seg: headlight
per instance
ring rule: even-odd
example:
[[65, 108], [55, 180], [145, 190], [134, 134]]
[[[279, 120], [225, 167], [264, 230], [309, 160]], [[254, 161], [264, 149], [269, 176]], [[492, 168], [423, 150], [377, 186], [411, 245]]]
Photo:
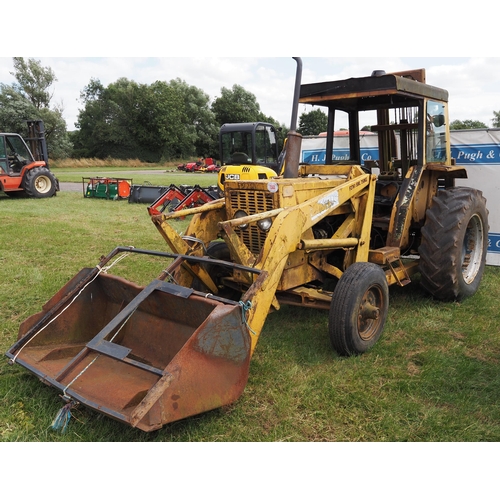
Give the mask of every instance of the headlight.
[[257, 223], [258, 227], [263, 231], [265, 232], [269, 231], [270, 227], [272, 226], [272, 222], [271, 218], [264, 218], [266, 219], [259, 220]]
[[[235, 220], [236, 219], [246, 217], [248, 216], [248, 214], [242, 210], [238, 210], [234, 215]], [[248, 226], [248, 222], [247, 224], [243, 224], [237, 227], [240, 229], [246, 229]]]

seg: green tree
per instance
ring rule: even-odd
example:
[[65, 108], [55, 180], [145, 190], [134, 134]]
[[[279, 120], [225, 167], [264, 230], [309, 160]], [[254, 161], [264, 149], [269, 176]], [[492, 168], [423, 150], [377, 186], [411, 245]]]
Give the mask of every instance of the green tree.
[[493, 111], [494, 117], [492, 121], [492, 126], [496, 128], [499, 128], [500, 126], [500, 111]]
[[27, 119], [37, 119], [38, 112], [31, 102], [15, 90], [13, 86], [0, 83], [0, 131], [16, 133], [24, 136], [27, 132], [25, 123]]
[[450, 123], [450, 130], [476, 129], [487, 128], [488, 128], [487, 125], [480, 121], [474, 120], [469, 120], [471, 119], [467, 120], [455, 120]]
[[[141, 113], [142, 135], [148, 138], [148, 144], [156, 148], [160, 159], [169, 160], [192, 156], [195, 152], [194, 139], [189, 130], [184, 126], [186, 122], [184, 103], [181, 93], [171, 85], [166, 82], [156, 81], [150, 88]], [[153, 135], [157, 135], [156, 139]]]
[[327, 126], [328, 120], [327, 116], [321, 109], [316, 109], [306, 113], [302, 113], [299, 119], [299, 123], [298, 132], [305, 136], [316, 135], [327, 130]]
[[71, 156], [73, 147], [68, 135], [66, 122], [63, 116], [63, 107], [55, 104], [51, 109], [44, 107], [39, 110], [39, 118], [44, 121], [45, 134], [49, 155], [53, 159], [67, 158], [67, 157]]
[[50, 158], [54, 159], [67, 157], [71, 153], [72, 146], [67, 133], [62, 106], [56, 105], [50, 108], [52, 95], [48, 89], [56, 80], [54, 73], [50, 68], [42, 66], [39, 60], [14, 57], [14, 72], [10, 73], [16, 78], [16, 82], [11, 85], [0, 83], [0, 129], [9, 132], [17, 133], [23, 136], [27, 134], [26, 120], [44, 120], [45, 134]]
[[[194, 145], [196, 155], [205, 157], [210, 156], [217, 156], [218, 142], [217, 140], [219, 127], [216, 121], [216, 117], [210, 106], [210, 97], [202, 90], [179, 79], [169, 81], [170, 85], [177, 93], [182, 100], [184, 105], [184, 112], [182, 122], [184, 133], [184, 137], [189, 140], [191, 145]], [[187, 151], [188, 145], [183, 149]]]
[[155, 135], [152, 131], [155, 127], [155, 117], [152, 112], [151, 101], [151, 90], [145, 85], [141, 85], [125, 78], [121, 78], [105, 88], [98, 79], [92, 79], [79, 95], [85, 107], [79, 113], [76, 125], [77, 129], [75, 136], [75, 155], [79, 156], [103, 158], [110, 157], [125, 159], [130, 158], [138, 158], [145, 161], [157, 161], [161, 158], [163, 143], [161, 134]]
[[106, 104], [103, 97], [104, 87], [98, 79], [91, 78], [90, 82], [80, 93], [80, 100], [84, 105], [84, 109], [79, 111], [76, 126], [77, 130], [73, 131], [71, 139], [74, 145], [74, 156], [79, 157], [99, 157], [102, 146], [106, 141], [104, 140], [102, 126], [107, 120]]
[[266, 121], [266, 118], [261, 111], [255, 95], [249, 92], [239, 85], [234, 84], [231, 90], [224, 87], [221, 90], [221, 96], [216, 98], [212, 104], [211, 108], [214, 114], [219, 127], [226, 123], [240, 123], [262, 121]]
[[110, 156], [117, 158], [138, 158], [142, 160], [155, 162], [190, 157], [196, 154], [207, 154], [216, 140], [217, 134], [214, 118], [209, 106], [209, 97], [202, 91], [178, 79], [169, 82], [157, 81], [150, 85], [140, 84], [125, 78], [121, 78], [105, 88], [98, 80], [91, 80], [81, 93], [81, 100], [84, 106], [79, 112], [75, 137], [75, 153], [81, 156], [104, 158]]
[[14, 87], [20, 94], [25, 96], [35, 107], [36, 109], [47, 108], [49, 107], [52, 96], [49, 90], [53, 83], [57, 80], [54, 73], [51, 68], [42, 66], [40, 61], [33, 59], [28, 59], [26, 62], [23, 57], [14, 57], [13, 60], [15, 72], [9, 72], [16, 78], [17, 82]]

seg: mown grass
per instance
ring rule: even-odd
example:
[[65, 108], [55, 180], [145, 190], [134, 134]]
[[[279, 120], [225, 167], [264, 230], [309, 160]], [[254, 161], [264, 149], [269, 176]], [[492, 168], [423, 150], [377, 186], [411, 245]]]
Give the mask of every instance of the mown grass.
[[186, 184], [206, 187], [217, 184], [217, 173], [203, 172], [190, 173], [178, 170], [177, 165], [196, 160], [180, 160], [176, 162], [166, 162], [158, 164], [145, 163], [138, 160], [123, 160], [109, 159], [105, 160], [93, 159], [67, 159], [50, 162], [50, 167], [60, 182], [70, 182], [82, 184], [82, 179], [92, 177], [119, 177], [131, 179], [133, 184], [140, 185], [148, 183], [160, 186], [165, 186]]
[[[81, 406], [74, 409], [71, 422], [65, 435], [52, 431], [50, 424], [63, 403], [57, 392], [17, 365], [9, 366], [5, 357], [0, 360], [0, 441], [82, 442], [176, 441], [235, 442], [311, 442], [315, 441], [370, 442], [471, 442], [500, 440], [500, 334], [500, 314], [497, 306], [500, 289], [500, 268], [487, 267], [479, 293], [462, 303], [444, 303], [433, 300], [420, 289], [417, 279], [406, 288], [391, 288], [389, 316], [383, 336], [373, 350], [362, 356], [343, 359], [332, 352], [328, 337], [328, 313], [286, 306], [269, 315], [251, 363], [249, 381], [241, 398], [233, 404], [165, 427], [152, 433], [135, 430]], [[94, 266], [102, 255], [121, 244], [156, 250], [167, 250], [163, 240], [150, 221], [145, 206], [126, 202], [83, 198], [82, 193], [60, 192], [55, 198], [39, 200], [0, 198], [2, 225], [0, 265], [0, 347], [4, 353], [15, 341], [20, 322], [39, 311], [44, 303], [83, 267]], [[156, 276], [165, 265], [159, 259], [130, 256], [113, 272], [144, 285]]]

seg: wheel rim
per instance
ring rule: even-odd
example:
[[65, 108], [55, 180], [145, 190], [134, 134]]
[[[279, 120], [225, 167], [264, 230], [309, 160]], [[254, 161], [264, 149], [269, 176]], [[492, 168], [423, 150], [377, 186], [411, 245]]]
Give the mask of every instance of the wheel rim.
[[358, 313], [358, 329], [359, 335], [363, 341], [369, 341], [376, 336], [380, 328], [381, 323], [383, 320], [383, 315], [380, 314], [384, 306], [384, 301], [382, 289], [378, 286], [373, 286], [366, 291], [361, 302]]
[[467, 226], [463, 243], [462, 252], [462, 273], [465, 282], [469, 284], [474, 281], [475, 278], [481, 267], [484, 242], [484, 230], [482, 221], [478, 214], [475, 214], [470, 220]]
[[41, 175], [35, 180], [35, 187], [37, 191], [38, 192], [43, 194], [47, 193], [50, 190], [51, 186], [51, 182], [50, 180], [47, 176]]

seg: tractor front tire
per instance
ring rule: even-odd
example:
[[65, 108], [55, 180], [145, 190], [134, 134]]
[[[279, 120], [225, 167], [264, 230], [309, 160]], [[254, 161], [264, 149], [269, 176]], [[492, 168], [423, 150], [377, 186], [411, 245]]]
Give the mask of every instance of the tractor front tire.
[[[208, 273], [218, 288], [218, 296], [232, 300], [237, 301], [241, 298], [241, 292], [233, 288], [224, 285], [223, 279], [232, 275], [231, 268], [214, 263], [207, 262], [202, 265], [207, 273]], [[212, 258], [223, 261], [232, 262], [228, 245], [223, 241], [212, 241], [207, 248], [207, 255]], [[195, 278], [192, 285], [192, 288], [199, 291], [210, 292], [198, 278]]]
[[426, 213], [426, 221], [422, 231], [422, 240], [419, 249], [420, 256], [419, 269], [421, 276], [421, 285], [438, 300], [459, 301], [471, 296], [477, 291], [484, 271], [488, 241], [488, 212], [485, 199], [480, 191], [465, 187], [456, 187], [450, 189], [439, 191]]
[[54, 176], [50, 171], [50, 170], [44, 167], [35, 167], [27, 172], [24, 181], [24, 190], [29, 197], [38, 198], [46, 198], [54, 196], [56, 189], [56, 180]]
[[384, 272], [380, 266], [372, 263], [360, 262], [353, 264], [346, 269], [335, 288], [330, 307], [329, 318], [329, 333], [332, 346], [339, 355], [348, 356], [366, 353], [378, 340], [382, 333], [387, 315], [389, 299], [388, 283]]

